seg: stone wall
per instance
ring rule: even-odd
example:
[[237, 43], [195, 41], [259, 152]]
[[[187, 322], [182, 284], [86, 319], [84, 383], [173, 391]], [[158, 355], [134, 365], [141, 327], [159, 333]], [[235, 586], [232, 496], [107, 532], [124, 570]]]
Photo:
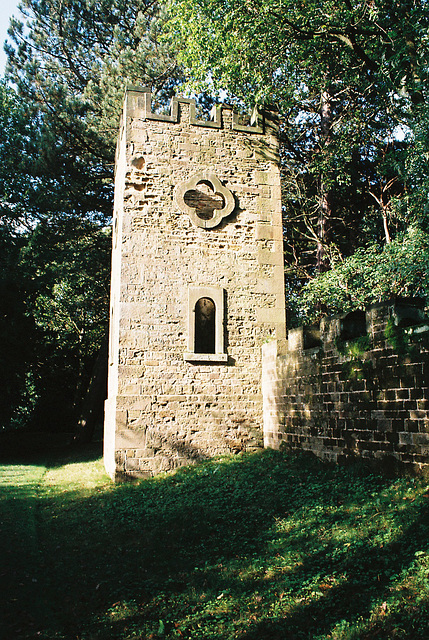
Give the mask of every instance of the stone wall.
[[375, 461], [379, 465], [384, 462], [415, 469], [429, 470], [429, 325], [417, 301], [394, 301], [372, 307], [366, 312], [355, 312], [348, 315], [324, 320], [319, 327], [304, 327], [289, 332], [287, 352], [282, 353], [276, 340], [263, 347], [264, 432], [265, 445], [276, 448], [285, 446], [293, 450], [310, 451], [327, 460], [340, 461], [362, 458]]
[[[131, 88], [127, 93], [117, 152], [112, 266], [109, 378], [105, 415], [105, 467], [112, 477], [149, 475], [216, 454], [254, 448], [262, 444], [262, 344], [269, 339], [285, 340], [285, 311], [282, 231], [277, 126], [273, 113], [256, 113], [250, 124], [242, 123], [230, 107], [215, 108], [211, 121], [197, 119], [194, 100], [173, 99], [169, 116], [152, 113], [150, 92]], [[197, 309], [204, 324], [209, 306], [215, 308], [213, 336], [205, 354], [195, 334], [204, 330], [195, 321]]]

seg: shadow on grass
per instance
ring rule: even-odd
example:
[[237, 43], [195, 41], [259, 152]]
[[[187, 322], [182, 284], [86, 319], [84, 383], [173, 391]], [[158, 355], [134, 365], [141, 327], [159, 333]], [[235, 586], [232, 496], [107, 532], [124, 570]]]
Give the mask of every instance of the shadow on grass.
[[[429, 595], [426, 591], [426, 602], [419, 612], [414, 592], [409, 599], [408, 605], [400, 607], [394, 602], [391, 611], [389, 605], [394, 591], [399, 588], [400, 579], [413, 564], [428, 532], [428, 514], [426, 509], [411, 526], [402, 530], [401, 536], [393, 542], [382, 545], [368, 543], [348, 552], [342, 559], [335, 557], [335, 548], [329, 547], [310, 556], [296, 574], [302, 585], [311, 586], [302, 590], [302, 601], [286, 616], [274, 616], [259, 622], [255, 621], [239, 638], [249, 640], [312, 638], [378, 638], [382, 639], [398, 637], [423, 640], [428, 637]], [[339, 584], [329, 584], [329, 577], [338, 574], [345, 579]], [[338, 636], [332, 633], [336, 627]]]
[[[416, 561], [416, 553], [427, 547], [428, 512], [425, 500], [408, 491], [419, 484], [417, 480], [388, 480], [362, 473], [362, 468], [346, 469], [325, 465], [311, 457], [289, 456], [276, 452], [266, 452], [226, 459], [179, 470], [176, 474], [131, 485], [114, 486], [93, 491], [91, 495], [46, 489], [38, 500], [36, 520], [38, 551], [26, 561], [34, 578], [33, 592], [43, 593], [46, 604], [32, 611], [32, 622], [22, 632], [10, 622], [15, 637], [101, 639], [155, 638], [277, 639], [355, 638], [427, 638], [424, 615], [428, 615], [428, 602], [417, 603], [413, 588], [404, 584], [405, 574]], [[9, 601], [10, 618], [19, 605]], [[356, 629], [347, 636], [347, 624]], [[17, 586], [8, 593], [19, 593]], [[404, 582], [403, 591], [396, 590]]]
[[0, 465], [12, 465], [17, 464], [24, 465], [43, 464], [50, 467], [55, 467], [71, 462], [81, 462], [95, 460], [102, 456], [102, 440], [86, 445], [79, 445], [71, 444], [73, 435], [69, 433], [54, 433], [17, 430], [0, 432]]

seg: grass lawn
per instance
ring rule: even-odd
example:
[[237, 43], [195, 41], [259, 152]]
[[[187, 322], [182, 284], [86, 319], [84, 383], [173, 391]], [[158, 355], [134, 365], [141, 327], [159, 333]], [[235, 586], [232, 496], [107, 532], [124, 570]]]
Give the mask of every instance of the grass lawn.
[[30, 447], [18, 457], [12, 451], [0, 453], [0, 546], [1, 630], [5, 639], [80, 640], [195, 639], [297, 640], [396, 639], [429, 640], [429, 488], [425, 479], [390, 479], [372, 475], [359, 465], [347, 469], [321, 463], [310, 456], [296, 456], [272, 451], [221, 458], [165, 476], [126, 485], [113, 485], [104, 473], [97, 445], [76, 452], [59, 447]]

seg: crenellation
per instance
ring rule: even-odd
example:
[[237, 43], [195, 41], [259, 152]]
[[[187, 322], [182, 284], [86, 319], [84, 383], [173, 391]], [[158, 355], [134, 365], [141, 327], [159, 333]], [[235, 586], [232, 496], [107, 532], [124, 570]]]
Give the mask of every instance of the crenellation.
[[[259, 113], [251, 126], [242, 126], [229, 106], [216, 109], [209, 123], [196, 118], [194, 100], [173, 98], [169, 115], [152, 113], [149, 91], [132, 90], [127, 93], [117, 168], [115, 227], [118, 237], [112, 282], [113, 312], [110, 360], [116, 363], [109, 381], [109, 398], [106, 404], [106, 466], [112, 477], [156, 473], [200, 458], [230, 451], [235, 452], [260, 446], [262, 437], [261, 346], [270, 335], [285, 336], [285, 318], [280, 201], [273, 202], [273, 193], [280, 193], [277, 134], [271, 114]], [[217, 286], [224, 292], [224, 317], [217, 320], [223, 323], [224, 345], [222, 354], [188, 354], [189, 324], [188, 293], [192, 287], [210, 292]], [[193, 195], [189, 206], [182, 203], [189, 189], [186, 185], [194, 175], [191, 190], [203, 183], [206, 195]], [[115, 407], [122, 412], [120, 433], [113, 435]], [[261, 215], [256, 204], [262, 200], [267, 237], [261, 236]], [[205, 215], [211, 224], [201, 223], [196, 207], [210, 207]], [[224, 217], [216, 217], [216, 207], [225, 207], [225, 200], [231, 203]], [[120, 463], [115, 464], [115, 448], [131, 450], [116, 456]], [[211, 190], [222, 195], [213, 199]]]
[[[265, 446], [309, 450], [324, 459], [337, 461], [358, 457], [380, 462], [384, 457], [421, 469], [428, 465], [429, 435], [429, 390], [427, 386], [429, 359], [429, 326], [418, 303], [396, 301], [324, 320], [319, 325], [292, 330], [286, 338], [282, 225], [277, 120], [270, 112], [255, 112], [248, 125], [227, 104], [213, 110], [211, 120], [199, 119], [193, 99], [173, 98], [169, 114], [153, 113], [150, 91], [134, 87], [127, 92], [117, 153], [114, 228], [113, 232], [109, 395], [106, 405], [105, 461], [111, 477], [147, 476], [222, 453], [256, 449], [264, 438]], [[400, 327], [407, 348], [401, 353], [390, 339], [392, 327]], [[348, 344], [365, 337], [353, 352]]]

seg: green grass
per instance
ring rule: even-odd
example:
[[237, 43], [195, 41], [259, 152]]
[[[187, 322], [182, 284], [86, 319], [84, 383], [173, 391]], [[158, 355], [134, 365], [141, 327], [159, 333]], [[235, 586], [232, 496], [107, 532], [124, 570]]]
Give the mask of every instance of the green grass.
[[28, 454], [27, 461], [12, 460], [0, 467], [2, 539], [0, 574], [5, 638], [38, 638], [42, 640], [232, 639], [251, 640], [429, 639], [429, 494], [426, 480], [412, 478], [390, 479], [368, 474], [362, 467], [344, 468], [323, 464], [313, 458], [270, 451], [218, 459], [151, 480], [113, 486], [105, 475], [96, 450], [67, 453], [59, 449], [55, 455]]

